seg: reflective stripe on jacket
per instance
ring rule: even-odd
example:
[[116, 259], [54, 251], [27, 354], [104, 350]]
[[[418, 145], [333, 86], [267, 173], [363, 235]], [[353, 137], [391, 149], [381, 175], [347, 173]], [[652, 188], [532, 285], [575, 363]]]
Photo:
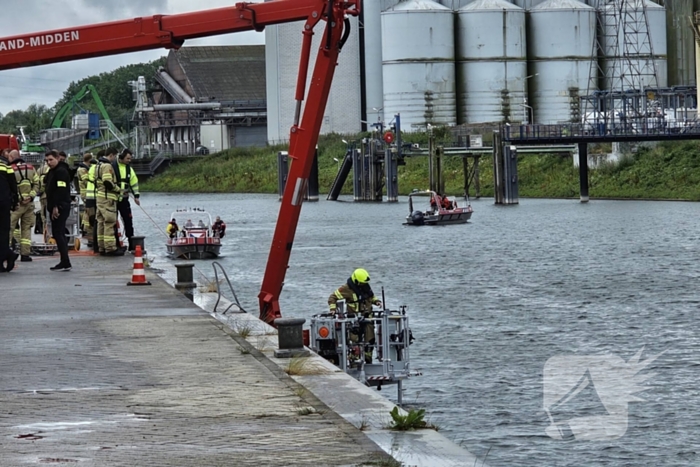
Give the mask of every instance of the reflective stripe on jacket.
[[39, 187], [39, 176], [33, 166], [25, 162], [21, 159], [18, 159], [12, 166], [13, 170], [14, 170], [17, 183], [20, 200], [28, 199], [33, 199], [37, 194]]
[[37, 172], [38, 178], [39, 179], [38, 186], [38, 193], [42, 199], [46, 200], [46, 184], [45, 180], [47, 175], [50, 170], [49, 164], [44, 163]]
[[329, 296], [328, 301], [329, 308], [333, 313], [337, 307], [337, 301], [342, 300], [346, 300], [346, 312], [351, 313], [370, 313], [372, 310], [372, 303], [376, 301], [378, 297], [372, 296], [366, 298], [360, 302], [358, 301], [358, 297], [350, 287], [346, 283], [337, 289]]
[[135, 198], [139, 198], [140, 195], [138, 178], [135, 172], [130, 165], [118, 162], [113, 165], [115, 169], [116, 180], [120, 187], [122, 198], [128, 198], [128, 193], [131, 192]]
[[116, 185], [115, 180], [114, 171], [112, 166], [107, 159], [101, 160], [96, 164], [94, 172], [94, 177], [96, 188], [96, 198], [105, 198], [111, 200], [118, 201], [119, 197], [119, 187]]
[[78, 186], [81, 198], [84, 200], [88, 199], [88, 189], [89, 167], [83, 163], [79, 167], [77, 170]]
[[0, 202], [5, 203], [9, 203], [11, 207], [17, 205], [18, 197], [17, 182], [12, 168], [6, 160], [0, 156]]

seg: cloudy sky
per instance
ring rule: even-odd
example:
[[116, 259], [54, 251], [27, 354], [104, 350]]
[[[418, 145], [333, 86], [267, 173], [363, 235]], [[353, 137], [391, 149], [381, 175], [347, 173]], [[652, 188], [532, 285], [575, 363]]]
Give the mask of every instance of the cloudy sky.
[[[0, 0], [4, 20], [0, 39], [4, 37], [43, 31], [158, 14], [173, 14], [206, 9], [233, 6], [236, 1], [232, 0], [28, 0], [22, 1]], [[4, 114], [14, 109], [25, 109], [32, 103], [42, 104], [51, 107], [60, 99], [69, 84], [91, 75], [107, 72], [124, 65], [151, 61], [168, 53], [164, 48], [155, 50], [32, 67], [0, 71], [0, 113]], [[185, 45], [236, 45], [264, 43], [264, 33], [244, 32], [188, 41]]]

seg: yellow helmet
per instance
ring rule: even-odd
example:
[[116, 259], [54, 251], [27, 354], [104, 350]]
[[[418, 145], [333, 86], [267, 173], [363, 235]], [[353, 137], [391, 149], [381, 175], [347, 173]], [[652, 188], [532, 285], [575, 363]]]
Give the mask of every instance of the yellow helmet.
[[369, 282], [370, 281], [370, 277], [368, 272], [364, 269], [358, 268], [353, 273], [351, 277], [352, 280], [357, 284], [365, 284]]

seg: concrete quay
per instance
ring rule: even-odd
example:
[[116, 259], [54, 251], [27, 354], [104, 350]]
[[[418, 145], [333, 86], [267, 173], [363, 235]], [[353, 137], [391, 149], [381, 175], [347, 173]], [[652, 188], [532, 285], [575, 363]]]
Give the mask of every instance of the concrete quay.
[[311, 357], [310, 370], [291, 377], [285, 372], [290, 360], [272, 358], [277, 338], [275, 331], [251, 315], [233, 310], [226, 314], [212, 313], [217, 294], [195, 293], [195, 304], [168, 284], [168, 274], [174, 275], [174, 267], [164, 268], [164, 280], [146, 268], [151, 286], [129, 287], [134, 259], [130, 255], [120, 258], [73, 256], [71, 272], [51, 272], [48, 268], [58, 261], [55, 257], [36, 258], [33, 263], [19, 263], [16, 270], [0, 276], [0, 399], [0, 467], [35, 465], [119, 466], [473, 466], [477, 459], [433, 430], [400, 433], [385, 429], [393, 404], [321, 358]]

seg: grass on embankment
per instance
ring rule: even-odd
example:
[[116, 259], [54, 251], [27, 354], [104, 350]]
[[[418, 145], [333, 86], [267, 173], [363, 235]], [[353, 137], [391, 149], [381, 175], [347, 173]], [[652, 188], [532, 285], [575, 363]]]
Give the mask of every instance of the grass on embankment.
[[[589, 170], [590, 196], [601, 198], [644, 198], [700, 200], [700, 142], [662, 143], [653, 148], [643, 148], [618, 165], [604, 164], [599, 168]], [[142, 191], [164, 192], [277, 193], [277, 153], [287, 147], [275, 147], [233, 149], [174, 165], [164, 173], [142, 183]], [[579, 196], [578, 170], [569, 156], [521, 154], [518, 161], [519, 191], [521, 197], [565, 198]], [[337, 172], [338, 164], [333, 159], [343, 160], [346, 148], [341, 135], [326, 135], [319, 139], [319, 180], [321, 193], [327, 193]], [[407, 165], [399, 167], [399, 189], [401, 194], [408, 194], [413, 188], [426, 189], [428, 185], [427, 157], [407, 158]], [[463, 171], [461, 158], [449, 157], [443, 162], [446, 190], [449, 195], [463, 194]], [[486, 197], [493, 196], [493, 170], [491, 156], [481, 157], [480, 170], [481, 194]], [[424, 147], [427, 136], [419, 134], [404, 138], [408, 141], [421, 143]], [[343, 193], [352, 193], [352, 174], [345, 184]], [[597, 149], [592, 147], [589, 152], [594, 153]]]

